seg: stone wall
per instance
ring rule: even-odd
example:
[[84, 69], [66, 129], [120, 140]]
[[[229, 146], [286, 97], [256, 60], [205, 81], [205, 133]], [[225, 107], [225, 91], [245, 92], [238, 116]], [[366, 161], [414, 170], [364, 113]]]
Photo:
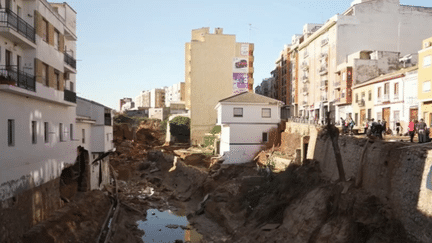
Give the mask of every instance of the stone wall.
[[[432, 185], [431, 181], [432, 165], [432, 145], [426, 144], [418, 144], [376, 141], [369, 141], [365, 138], [357, 138], [345, 136], [340, 136], [339, 143], [344, 167], [347, 178], [355, 178], [362, 177], [362, 188], [381, 199], [381, 201], [389, 206], [388, 212], [391, 216], [400, 220], [410, 234], [416, 237], [422, 242], [432, 242], [432, 234], [429, 230], [432, 226]], [[313, 153], [313, 158], [320, 162], [320, 166], [324, 176], [335, 181], [338, 177], [338, 172], [330, 139], [324, 140], [318, 136], [316, 139], [316, 146], [312, 149], [310, 146], [309, 154]], [[361, 166], [360, 158], [364, 149], [366, 149], [363, 166]]]

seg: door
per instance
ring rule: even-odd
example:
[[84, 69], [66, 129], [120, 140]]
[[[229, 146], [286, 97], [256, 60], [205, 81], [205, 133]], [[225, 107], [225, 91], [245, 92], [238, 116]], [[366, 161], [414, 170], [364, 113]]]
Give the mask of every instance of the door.
[[7, 69], [9, 69], [11, 67], [12, 63], [12, 53], [8, 50], [6, 50], [5, 53], [5, 64]]
[[360, 121], [357, 125], [363, 126], [363, 122], [365, 122], [366, 118], [366, 109], [361, 109], [360, 112]]
[[410, 111], [410, 121], [415, 120], [419, 119], [418, 118], [418, 108], [411, 108]]
[[383, 120], [384, 120], [388, 123], [390, 119], [390, 108], [383, 108], [382, 111], [383, 116]]

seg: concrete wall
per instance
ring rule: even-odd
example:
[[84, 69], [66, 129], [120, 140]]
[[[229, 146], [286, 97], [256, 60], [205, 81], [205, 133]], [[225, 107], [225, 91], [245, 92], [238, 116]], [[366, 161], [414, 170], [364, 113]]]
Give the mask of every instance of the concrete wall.
[[[432, 155], [430, 147], [407, 143], [388, 143], [377, 141], [373, 143], [369, 143], [364, 139], [359, 139], [346, 136], [341, 136], [339, 141], [345, 173], [347, 178], [358, 177], [359, 170], [362, 168], [363, 183], [362, 186], [368, 192], [380, 198], [382, 202], [389, 205], [391, 216], [400, 220], [403, 224], [409, 233], [416, 237], [422, 242], [432, 242], [432, 235], [429, 230], [432, 225], [432, 206], [430, 202], [432, 199], [432, 185], [430, 179], [432, 175]], [[330, 179], [335, 180], [338, 178], [338, 174], [330, 139], [324, 140], [317, 138], [315, 148], [310, 148], [314, 159], [320, 162], [321, 169], [324, 175]], [[360, 160], [362, 152], [365, 148], [368, 143], [363, 167], [360, 166]]]

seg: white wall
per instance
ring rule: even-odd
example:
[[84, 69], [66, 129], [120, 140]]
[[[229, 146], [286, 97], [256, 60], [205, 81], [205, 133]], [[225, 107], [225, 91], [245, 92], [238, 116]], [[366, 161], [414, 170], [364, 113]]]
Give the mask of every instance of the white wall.
[[[77, 155], [76, 149], [77, 145], [76, 141], [71, 141], [69, 131], [70, 124], [75, 124], [75, 107], [71, 106], [63, 106], [12, 94], [0, 91], [0, 130], [0, 167], [1, 165], [0, 175], [0, 200], [10, 197], [18, 188], [10, 185], [18, 182], [26, 184], [26, 189], [29, 189], [30, 182], [37, 186], [50, 180], [60, 176], [62, 169], [66, 166], [74, 163]], [[7, 119], [15, 119], [15, 146], [9, 147], [7, 141]], [[31, 134], [31, 121], [37, 121], [37, 143], [33, 145]], [[49, 142], [45, 144], [44, 137], [44, 122], [49, 122]], [[63, 123], [64, 131], [64, 142], [59, 142], [59, 123]], [[74, 138], [76, 138], [76, 128], [75, 130]]]
[[[221, 118], [217, 121], [224, 124], [235, 123], [276, 123], [276, 124], [280, 122], [280, 108], [276, 105], [258, 105], [236, 104], [231, 103], [227, 104], [222, 104]], [[262, 108], [271, 108], [271, 118], [262, 118], [261, 114]], [[243, 117], [234, 117], [233, 108], [243, 108]]]

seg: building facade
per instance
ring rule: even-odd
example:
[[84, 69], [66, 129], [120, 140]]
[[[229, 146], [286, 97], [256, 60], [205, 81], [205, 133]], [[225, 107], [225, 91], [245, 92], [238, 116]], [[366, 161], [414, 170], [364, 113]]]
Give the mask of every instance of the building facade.
[[7, 202], [20, 200], [19, 198], [38, 194], [38, 200], [23, 206], [22, 217], [31, 222], [22, 226], [33, 225], [46, 218], [51, 211], [60, 207], [58, 187], [62, 169], [74, 163], [77, 155], [75, 118], [76, 114], [76, 28], [76, 12], [66, 3], [49, 3], [45, 0], [2, 0], [0, 12], [1, 17], [0, 28], [0, 101], [0, 120], [3, 125], [0, 131], [0, 167], [0, 200], [3, 207], [12, 205]]
[[90, 158], [89, 163], [86, 167], [89, 180], [88, 190], [102, 189], [104, 185], [109, 184], [109, 157], [105, 157], [95, 163], [91, 163], [94, 161], [100, 156], [114, 148], [113, 139], [113, 113], [112, 109], [96, 102], [79, 97], [77, 97], [76, 120], [77, 139], [78, 145], [88, 150]]
[[185, 44], [185, 66], [186, 108], [190, 110], [191, 118], [191, 140], [193, 144], [202, 144], [205, 133], [209, 132], [214, 127], [217, 117], [214, 108], [218, 101], [233, 94], [245, 91], [253, 92], [253, 63], [254, 59], [253, 55], [254, 45], [247, 43], [237, 43], [235, 35], [223, 34], [223, 29], [217, 27], [214, 33], [210, 33], [209, 27], [200, 29], [192, 30], [192, 35], [191, 42]]
[[165, 107], [170, 107], [172, 102], [176, 103], [183, 102], [185, 101], [185, 84], [184, 82], [180, 82], [166, 88], [165, 89]]
[[428, 126], [432, 125], [432, 92], [431, 88], [432, 76], [432, 67], [431, 63], [432, 57], [432, 37], [429, 38], [422, 41], [422, 47], [419, 53], [418, 85], [418, 99], [420, 100], [421, 106], [420, 114], [425, 121]]
[[137, 108], [143, 107], [144, 108], [149, 108], [151, 103], [150, 100], [150, 91], [143, 91], [134, 99]]
[[[399, 53], [399, 57], [394, 57], [395, 63], [402, 56], [418, 52], [417, 46], [412, 44], [422, 41], [430, 35], [432, 27], [423, 24], [432, 21], [432, 8], [403, 5], [397, 0], [357, 0], [352, 2], [352, 6], [342, 14], [333, 16], [324, 24], [306, 24], [303, 28], [303, 34], [293, 36], [291, 45], [288, 52], [291, 65], [290, 74], [291, 99], [292, 114], [308, 118], [312, 120], [324, 120], [327, 111], [331, 111], [332, 120], [336, 121], [335, 116], [339, 108], [345, 114], [350, 113], [345, 105], [350, 105], [348, 97], [344, 103], [340, 103], [342, 92], [345, 88], [345, 95], [349, 95], [350, 87], [341, 85], [340, 80], [343, 73], [351, 72], [354, 84], [364, 76], [364, 81], [375, 77], [366, 77], [369, 70], [364, 70], [347, 65], [340, 65], [349, 62], [348, 56], [363, 50], [373, 52], [378, 50], [384, 53]], [[278, 85], [279, 93], [283, 93], [285, 88]], [[389, 67], [389, 72], [395, 71], [399, 67]], [[277, 68], [274, 75], [278, 75]]]

